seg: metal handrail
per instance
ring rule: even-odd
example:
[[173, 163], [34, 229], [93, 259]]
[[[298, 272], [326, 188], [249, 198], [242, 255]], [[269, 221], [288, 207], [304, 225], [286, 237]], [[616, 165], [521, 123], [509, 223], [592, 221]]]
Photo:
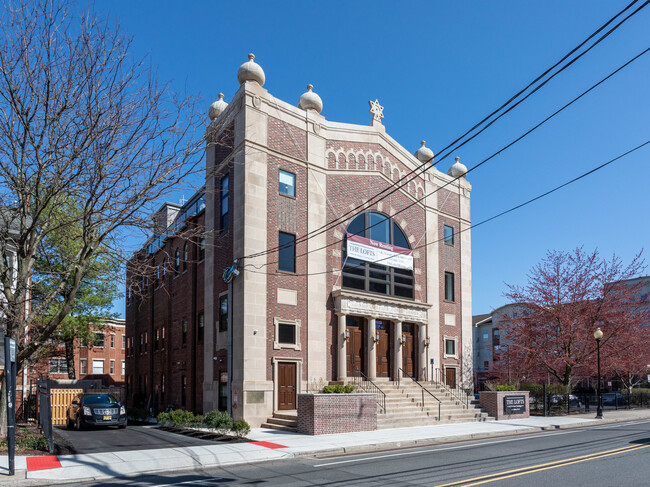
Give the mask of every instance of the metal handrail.
[[[444, 379], [440, 368], [436, 368], [437, 375], [436, 373], [437, 378], [436, 383], [458, 400], [464, 408], [469, 409], [469, 395], [460, 389], [457, 391], [447, 386], [443, 379]], [[466, 397], [461, 397], [461, 394]]]
[[439, 399], [432, 393], [421, 384], [414, 378], [407, 373], [401, 368], [398, 368], [398, 374], [397, 379], [398, 387], [400, 384], [402, 374], [403, 375], [409, 378], [416, 384], [421, 387], [422, 401], [422, 407], [425, 408], [425, 397], [424, 393], [426, 392], [437, 401], [438, 405], [438, 415], [436, 419], [437, 421], [441, 421], [441, 400]]
[[386, 413], [386, 396], [385, 392], [380, 389], [375, 383], [362, 373], [358, 367], [354, 365], [354, 372], [359, 375], [352, 377], [352, 381], [355, 386], [367, 392], [376, 394], [377, 400], [377, 404], [381, 409], [381, 413]]

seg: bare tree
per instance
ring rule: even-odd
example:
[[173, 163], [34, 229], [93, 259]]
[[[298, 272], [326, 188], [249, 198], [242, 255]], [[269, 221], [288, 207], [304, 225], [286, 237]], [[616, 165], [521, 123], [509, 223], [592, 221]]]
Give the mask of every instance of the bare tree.
[[[201, 166], [204, 140], [194, 99], [173, 94], [168, 84], [159, 83], [148, 59], [135, 59], [130, 53], [131, 38], [91, 11], [77, 13], [71, 1], [19, 0], [3, 4], [0, 45], [0, 239], [5, 259], [0, 260], [1, 314], [6, 335], [18, 340], [18, 366], [35, 358], [72, 309], [78, 289], [98, 249], [123, 254], [122, 239], [129, 228], [150, 228], [153, 208], [163, 194]], [[57, 266], [35, 269], [34, 263], [50, 250], [47, 241], [52, 233], [65, 234], [71, 245], [55, 259]], [[47, 278], [50, 292], [33, 295], [34, 284]], [[40, 318], [37, 334], [24, 335], [36, 316]], [[0, 405], [3, 425], [5, 400]], [[57, 299], [57, 313], [49, 312]], [[60, 208], [74, 206], [71, 211], [60, 212]]]

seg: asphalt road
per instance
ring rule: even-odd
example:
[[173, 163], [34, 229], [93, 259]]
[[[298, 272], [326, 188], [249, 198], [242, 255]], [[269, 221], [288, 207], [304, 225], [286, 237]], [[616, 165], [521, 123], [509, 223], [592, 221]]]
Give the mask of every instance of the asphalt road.
[[485, 485], [504, 487], [522, 486], [531, 487], [565, 486], [578, 487], [642, 486], [649, 485], [647, 467], [650, 456], [650, 421], [642, 421], [571, 430], [563, 430], [469, 442], [460, 442], [432, 447], [386, 451], [369, 454], [319, 458], [312, 457], [190, 472], [173, 472], [100, 482], [96, 481], [81, 485], [130, 486], [184, 485], [189, 487], [202, 486], [249, 485], [294, 487], [301, 486], [410, 486], [451, 487]]
[[62, 437], [71, 446], [75, 453], [93, 453], [145, 449], [154, 449], [203, 445], [213, 445], [214, 442], [168, 432], [149, 426], [128, 425], [126, 429], [106, 428], [89, 429], [80, 431], [69, 430], [64, 427], [55, 427], [55, 433]]

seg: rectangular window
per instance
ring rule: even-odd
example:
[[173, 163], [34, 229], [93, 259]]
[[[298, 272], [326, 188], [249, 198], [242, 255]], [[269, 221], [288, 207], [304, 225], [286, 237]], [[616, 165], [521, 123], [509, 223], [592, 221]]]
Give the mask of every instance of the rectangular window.
[[446, 225], [444, 225], [444, 242], [445, 244], [453, 246], [454, 244], [454, 228], [450, 226]]
[[125, 349], [126, 347], [126, 335], [122, 335], [122, 349]]
[[110, 374], [114, 374], [115, 372], [115, 360], [110, 360]]
[[219, 301], [220, 306], [219, 309], [219, 331], [227, 331], [228, 327], [228, 295], [220, 296]]
[[111, 348], [115, 348], [115, 336], [116, 335], [112, 334], [110, 336], [110, 346]]
[[483, 332], [483, 340], [486, 341], [487, 341], [489, 336], [488, 333], [489, 332]]
[[454, 301], [454, 274], [450, 272], [445, 272], [445, 300], [450, 301]]
[[187, 322], [184, 318], [182, 321], [182, 345], [185, 346], [187, 342]]
[[94, 333], [95, 337], [94, 346], [97, 347], [103, 348], [105, 345], [105, 338], [104, 333], [96, 332]]
[[158, 329], [155, 330], [154, 343], [154, 351], [158, 351], [159, 349], [160, 330]]
[[164, 349], [165, 347], [165, 327], [162, 327], [161, 332], [161, 348]]
[[225, 175], [221, 180], [220, 186], [221, 202], [221, 208], [220, 227], [222, 231], [228, 231], [229, 219], [228, 217], [229, 213], [229, 175]]
[[104, 360], [93, 359], [93, 368], [92, 373], [95, 374], [103, 374], [104, 372]]
[[278, 270], [295, 273], [295, 235], [283, 232], [279, 232]]
[[456, 355], [456, 344], [455, 340], [451, 339], [445, 339], [445, 355]]
[[296, 178], [295, 174], [283, 170], [279, 170], [279, 193], [289, 196], [295, 197], [295, 182]]
[[489, 369], [489, 361], [484, 361], [484, 369]]
[[204, 337], [204, 314], [200, 313], [198, 317], [198, 322], [197, 339], [198, 343], [203, 343]]
[[83, 375], [87, 374], [87, 359], [80, 359], [80, 374]]
[[125, 376], [125, 362], [124, 359], [121, 363], [121, 375]]
[[49, 374], [68, 374], [67, 364], [66, 360], [63, 358], [54, 358], [49, 360]]
[[278, 323], [278, 342], [281, 344], [289, 344], [296, 345], [296, 327], [294, 324]]

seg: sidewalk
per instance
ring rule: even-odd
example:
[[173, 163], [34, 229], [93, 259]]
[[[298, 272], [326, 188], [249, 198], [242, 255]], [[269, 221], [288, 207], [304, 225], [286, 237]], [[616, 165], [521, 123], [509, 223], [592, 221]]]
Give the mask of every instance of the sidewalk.
[[557, 417], [532, 417], [528, 419], [465, 423], [390, 429], [366, 432], [313, 436], [263, 429], [255, 429], [247, 436], [253, 441], [249, 443], [227, 444], [178, 448], [40, 457], [16, 457], [16, 475], [12, 478], [7, 475], [8, 457], [0, 457], [0, 485], [34, 485], [109, 478], [138, 474], [207, 467], [211, 467], [276, 460], [314, 454], [335, 454], [437, 444], [466, 440], [531, 433], [544, 430], [584, 427], [616, 422], [650, 419], [650, 409], [605, 411], [605, 418], [599, 421], [594, 418], [595, 413]]

